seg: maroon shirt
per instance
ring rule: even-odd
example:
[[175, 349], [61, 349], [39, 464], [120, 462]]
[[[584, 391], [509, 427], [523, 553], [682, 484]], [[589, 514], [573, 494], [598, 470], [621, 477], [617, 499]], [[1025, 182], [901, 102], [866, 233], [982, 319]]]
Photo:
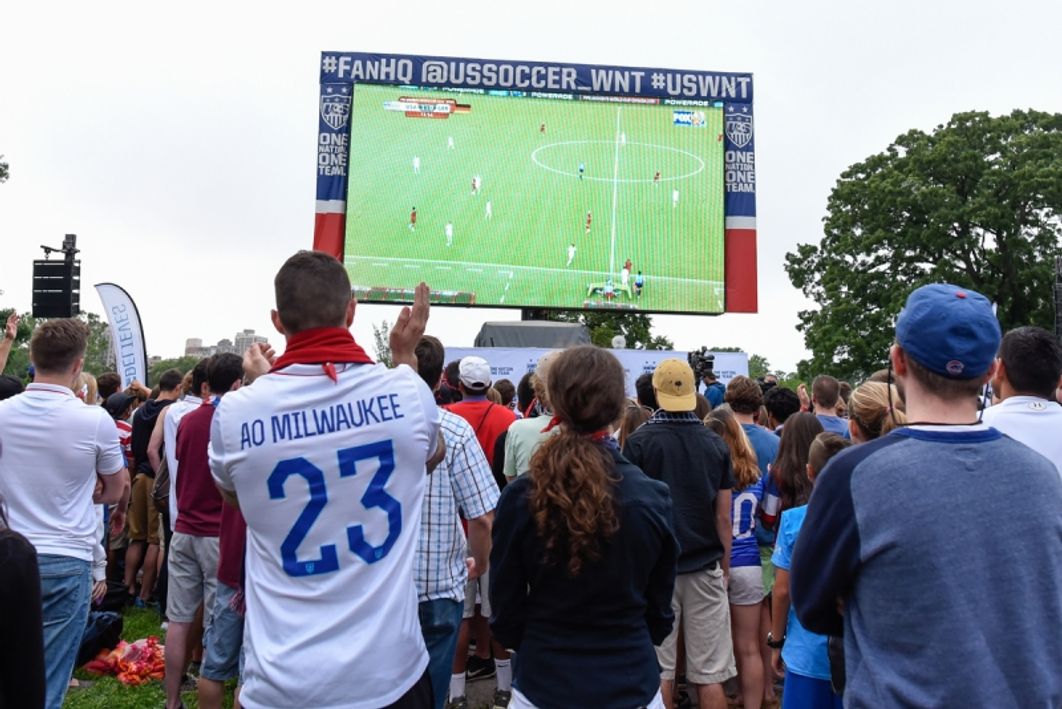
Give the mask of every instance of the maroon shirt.
[[175, 524], [175, 532], [200, 537], [219, 537], [223, 502], [209, 468], [208, 449], [211, 423], [216, 407], [208, 401], [181, 419], [177, 430], [175, 452], [179, 465], [176, 479], [177, 517]]
[[224, 504], [222, 509], [217, 576], [218, 581], [232, 588], [241, 588], [246, 538], [246, 523], [239, 509], [229, 504]]

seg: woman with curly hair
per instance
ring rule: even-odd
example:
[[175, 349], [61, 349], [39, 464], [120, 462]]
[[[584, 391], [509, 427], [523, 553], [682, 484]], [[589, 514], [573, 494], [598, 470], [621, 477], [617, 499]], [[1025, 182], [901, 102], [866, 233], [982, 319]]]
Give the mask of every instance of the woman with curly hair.
[[531, 459], [529, 473], [510, 483], [503, 492], [497, 509], [490, 563], [492, 626], [496, 640], [518, 652], [511, 708], [587, 706], [622, 709], [641, 707], [663, 709], [655, 647], [669, 635], [674, 621], [671, 604], [678, 550], [672, 522], [671, 500], [666, 485], [652, 480], [621, 456], [608, 429], [625, 408], [623, 368], [611, 353], [596, 347], [580, 346], [559, 353], [550, 370], [548, 392], [554, 415], [547, 427], [557, 431], [543, 442]]
[[765, 596], [758, 545], [755, 535], [756, 512], [763, 495], [763, 487], [756, 455], [750, 440], [727, 403], [712, 410], [704, 419], [705, 424], [722, 437], [730, 451], [735, 483], [732, 493], [732, 505], [731, 516], [733, 528], [729, 585], [728, 593], [731, 615], [731, 630], [744, 708], [757, 709], [764, 700], [764, 675], [765, 669], [760, 650], [760, 606]]

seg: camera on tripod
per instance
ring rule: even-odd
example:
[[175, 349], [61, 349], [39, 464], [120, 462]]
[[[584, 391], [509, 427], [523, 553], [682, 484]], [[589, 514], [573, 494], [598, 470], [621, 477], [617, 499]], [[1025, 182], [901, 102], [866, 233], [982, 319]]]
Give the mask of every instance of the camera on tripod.
[[688, 362], [695, 375], [696, 381], [703, 381], [705, 377], [712, 375], [714, 379], [714, 354], [708, 352], [707, 347], [703, 346], [698, 350], [692, 351], [688, 353]]

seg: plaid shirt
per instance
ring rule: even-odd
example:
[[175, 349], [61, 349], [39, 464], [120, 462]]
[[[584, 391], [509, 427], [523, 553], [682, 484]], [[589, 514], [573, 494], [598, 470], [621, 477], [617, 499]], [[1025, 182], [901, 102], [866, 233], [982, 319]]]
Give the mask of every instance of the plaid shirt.
[[465, 563], [467, 543], [458, 510], [468, 519], [474, 519], [494, 510], [499, 498], [499, 490], [472, 428], [463, 418], [444, 409], [441, 413], [441, 428], [446, 446], [445, 458], [429, 476], [429, 482], [423, 505], [418, 543], [415, 557], [414, 574], [420, 602], [441, 599], [464, 601], [467, 570]]
[[703, 425], [703, 422], [698, 418], [694, 412], [668, 412], [662, 409], [657, 409], [646, 422], [648, 424], [671, 423], [690, 423]]

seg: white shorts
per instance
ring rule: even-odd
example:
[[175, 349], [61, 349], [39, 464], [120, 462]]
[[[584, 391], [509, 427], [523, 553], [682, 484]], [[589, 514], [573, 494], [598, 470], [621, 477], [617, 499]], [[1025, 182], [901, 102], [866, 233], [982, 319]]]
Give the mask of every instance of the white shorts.
[[741, 566], [730, 568], [728, 595], [730, 604], [741, 606], [759, 605], [765, 596], [762, 570], [760, 566]]
[[[509, 705], [509, 709], [539, 709], [532, 702], [515, 687], [513, 687], [511, 701]], [[666, 709], [660, 692], [659, 689], [656, 694], [645, 709]]]
[[466, 586], [466, 592], [464, 609], [462, 619], [472, 618], [475, 614], [475, 607], [478, 603], [481, 609], [480, 612], [483, 617], [489, 619], [491, 614], [491, 608], [489, 598], [489, 573], [468, 582]]

